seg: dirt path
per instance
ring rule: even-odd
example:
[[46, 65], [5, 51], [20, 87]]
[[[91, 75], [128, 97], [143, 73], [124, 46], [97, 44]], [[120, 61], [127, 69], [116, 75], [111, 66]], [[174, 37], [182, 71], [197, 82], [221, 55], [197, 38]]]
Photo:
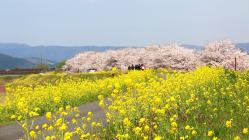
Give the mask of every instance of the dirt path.
[[[16, 123], [8, 126], [0, 126], [0, 140], [17, 140], [24, 137], [23, 133], [22, 132], [22, 128], [21, 130], [20, 126]], [[93, 119], [96, 120], [105, 120], [105, 115], [102, 109], [99, 107], [98, 102], [93, 102], [83, 105], [79, 106], [80, 113], [85, 116], [86, 116], [89, 111], [93, 112], [94, 116]], [[40, 117], [36, 119], [37, 124], [41, 124], [46, 122], [45, 121], [44, 117]]]

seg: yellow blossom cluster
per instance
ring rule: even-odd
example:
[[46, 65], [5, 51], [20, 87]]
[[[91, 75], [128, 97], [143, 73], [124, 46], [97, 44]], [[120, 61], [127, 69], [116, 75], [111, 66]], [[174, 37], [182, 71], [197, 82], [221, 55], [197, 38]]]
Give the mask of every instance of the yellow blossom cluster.
[[98, 122], [92, 121], [93, 114], [92, 112], [88, 112], [87, 116], [85, 118], [84, 114], [80, 114], [80, 113], [77, 107], [72, 107], [68, 105], [64, 108], [61, 107], [56, 113], [47, 112], [45, 116], [46, 121], [44, 123], [40, 124], [36, 124], [36, 126], [34, 122], [35, 120], [34, 118], [31, 123], [29, 121], [25, 120], [19, 121], [19, 122], [22, 127], [24, 131], [25, 137], [25, 139], [34, 139], [55, 140], [60, 140], [58, 139], [67, 140], [78, 139], [82, 140], [100, 138], [103, 128], [102, 124]]
[[[39, 85], [35, 87], [25, 87], [19, 86], [8, 91], [13, 94], [8, 95], [6, 105], [2, 108], [9, 112], [9, 118], [22, 121], [26, 117], [35, 117], [44, 113], [48, 122], [40, 126], [30, 128], [30, 124], [21, 123], [27, 135], [31, 138], [38, 138], [42, 136], [48, 140], [53, 139], [117, 139], [121, 140], [132, 139], [156, 140], [165, 139], [178, 139], [182, 140], [191, 139], [211, 139], [215, 140], [222, 139], [226, 140], [235, 139], [249, 139], [249, 72], [227, 70], [223, 68], [201, 67], [196, 70], [188, 72], [183, 72], [163, 69], [157, 70], [131, 71], [112, 77], [91, 80], [87, 79], [81, 80], [70, 79], [64, 80], [60, 80], [54, 84]], [[84, 118], [76, 109], [70, 106], [77, 106], [86, 102], [99, 99], [99, 106], [103, 108], [106, 118], [103, 118], [102, 123], [93, 121], [94, 113], [90, 112]], [[66, 118], [69, 116], [73, 116], [69, 122]], [[73, 130], [70, 130], [70, 125], [74, 125]]]
[[[23, 119], [35, 117], [40, 115], [44, 115], [45, 112], [52, 112], [56, 111], [60, 107], [65, 107], [66, 105], [77, 106], [89, 102], [97, 100], [98, 95], [102, 95], [103, 98], [111, 94], [114, 88], [114, 85], [112, 85], [114, 79], [112, 77], [117, 73], [109, 72], [99, 72], [95, 74], [87, 74], [87, 76], [82, 74], [72, 74], [69, 76], [67, 76], [71, 74], [55, 74], [54, 79], [45, 83], [41, 82], [37, 83], [36, 79], [44, 79], [44, 77], [51, 77], [52, 74], [45, 74], [38, 78], [33, 75], [30, 76], [35, 79], [31, 80], [29, 76], [26, 79], [19, 79], [12, 84], [7, 87], [7, 93], [4, 104], [0, 106], [0, 114], [6, 118], [0, 118], [0, 124], [2, 120], [3, 121], [7, 121], [13, 115]], [[20, 84], [22, 80], [25, 84], [28, 79], [31, 84], [30, 85]], [[36, 83], [38, 85], [32, 85]], [[39, 108], [39, 110], [35, 109]]]
[[[105, 107], [109, 126], [106, 133], [116, 134], [118, 136], [128, 134], [130, 139], [156, 139], [159, 137], [162, 139], [242, 139], [248, 139], [249, 111], [249, 102], [248, 98], [249, 92], [249, 72], [240, 72], [218, 68], [202, 67], [194, 71], [188, 72], [178, 72], [170, 71], [156, 74], [148, 71], [144, 72], [134, 72], [124, 78], [124, 82], [120, 82], [106, 102], [111, 105]], [[129, 76], [133, 75], [136, 79]]]

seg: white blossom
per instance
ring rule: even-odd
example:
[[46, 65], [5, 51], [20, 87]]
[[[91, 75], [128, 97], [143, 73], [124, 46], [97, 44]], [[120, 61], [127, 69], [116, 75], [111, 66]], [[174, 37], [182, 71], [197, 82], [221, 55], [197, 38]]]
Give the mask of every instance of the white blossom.
[[217, 66], [221, 66], [226, 68], [233, 69], [235, 68], [235, 57], [237, 61], [237, 69], [240, 70], [249, 69], [249, 56], [246, 52], [242, 52], [239, 48], [236, 48], [236, 47], [231, 41], [227, 40], [222, 40], [224, 41], [220, 41], [209, 43], [206, 47], [205, 45], [205, 50], [203, 51], [201, 56], [200, 58], [203, 63], [207, 65]]
[[105, 70], [111, 70], [113, 66], [122, 70], [126, 70], [129, 65], [143, 64], [147, 68], [170, 68], [180, 70], [191, 70], [195, 69], [198, 65], [204, 65], [221, 66], [227, 68], [233, 69], [235, 65], [235, 57], [237, 60], [237, 68], [240, 70], [249, 69], [249, 56], [246, 52], [242, 52], [240, 49], [236, 48], [234, 44], [231, 41], [226, 40], [214, 42], [207, 44], [202, 52], [196, 52], [195, 50], [182, 47], [177, 44], [159, 45], [153, 45], [143, 48], [128, 48], [117, 50], [111, 50], [104, 52], [83, 52], [78, 54], [74, 57], [68, 60], [65, 65], [63, 69], [74, 72], [79, 71], [85, 72], [90, 69]]
[[198, 61], [197, 53], [193, 50], [182, 47], [176, 44], [170, 44], [168, 45], [155, 45], [149, 46], [145, 48], [128, 48], [120, 50], [101, 52], [84, 52], [77, 55], [71, 59], [66, 62], [65, 69], [69, 69], [71, 71], [81, 71], [85, 72], [89, 69], [105, 70], [109, 70], [114, 66], [120, 69], [125, 70], [127, 69], [129, 65], [143, 64], [147, 68], [157, 68], [166, 67], [176, 69], [182, 69], [187, 70], [194, 69]]

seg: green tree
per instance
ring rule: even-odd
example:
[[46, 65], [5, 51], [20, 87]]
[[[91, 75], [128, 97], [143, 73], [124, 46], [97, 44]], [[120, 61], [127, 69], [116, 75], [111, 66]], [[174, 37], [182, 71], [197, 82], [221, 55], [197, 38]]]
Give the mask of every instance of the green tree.
[[60, 62], [56, 65], [56, 70], [58, 70], [62, 69], [66, 62], [66, 60], [64, 60]]

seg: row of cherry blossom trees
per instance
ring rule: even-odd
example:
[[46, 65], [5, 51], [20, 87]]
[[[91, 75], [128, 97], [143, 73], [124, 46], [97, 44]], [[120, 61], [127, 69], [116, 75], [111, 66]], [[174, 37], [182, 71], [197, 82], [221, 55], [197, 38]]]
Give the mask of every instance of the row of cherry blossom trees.
[[184, 48], [177, 44], [159, 45], [154, 45], [143, 48], [129, 48], [117, 50], [111, 50], [104, 52], [85, 52], [77, 54], [77, 55], [67, 61], [63, 69], [74, 72], [77, 71], [81, 71], [85, 72], [90, 69], [105, 70], [111, 70], [113, 66], [123, 70], [127, 70], [128, 66], [134, 64], [144, 64], [146, 68], [164, 68], [164, 67], [181, 70], [192, 70], [201, 65], [207, 65], [220, 66], [228, 68], [234, 68], [235, 64], [235, 58], [237, 58], [237, 68], [241, 70], [245, 69], [249, 69], [249, 55], [245, 52], [243, 52], [235, 46], [232, 42], [227, 40], [222, 40], [224, 41], [219, 41], [210, 43], [206, 45], [202, 51], [198, 51], [191, 49]]
[[236, 65], [237, 69], [240, 70], [249, 69], [249, 56], [247, 52], [244, 52], [237, 48], [236, 47], [232, 42], [228, 40], [223, 40], [225, 41], [220, 41], [209, 43], [209, 44], [205, 46], [205, 49], [201, 54], [199, 61], [206, 65], [219, 66], [232, 69], [235, 68], [235, 57], [237, 62]]

